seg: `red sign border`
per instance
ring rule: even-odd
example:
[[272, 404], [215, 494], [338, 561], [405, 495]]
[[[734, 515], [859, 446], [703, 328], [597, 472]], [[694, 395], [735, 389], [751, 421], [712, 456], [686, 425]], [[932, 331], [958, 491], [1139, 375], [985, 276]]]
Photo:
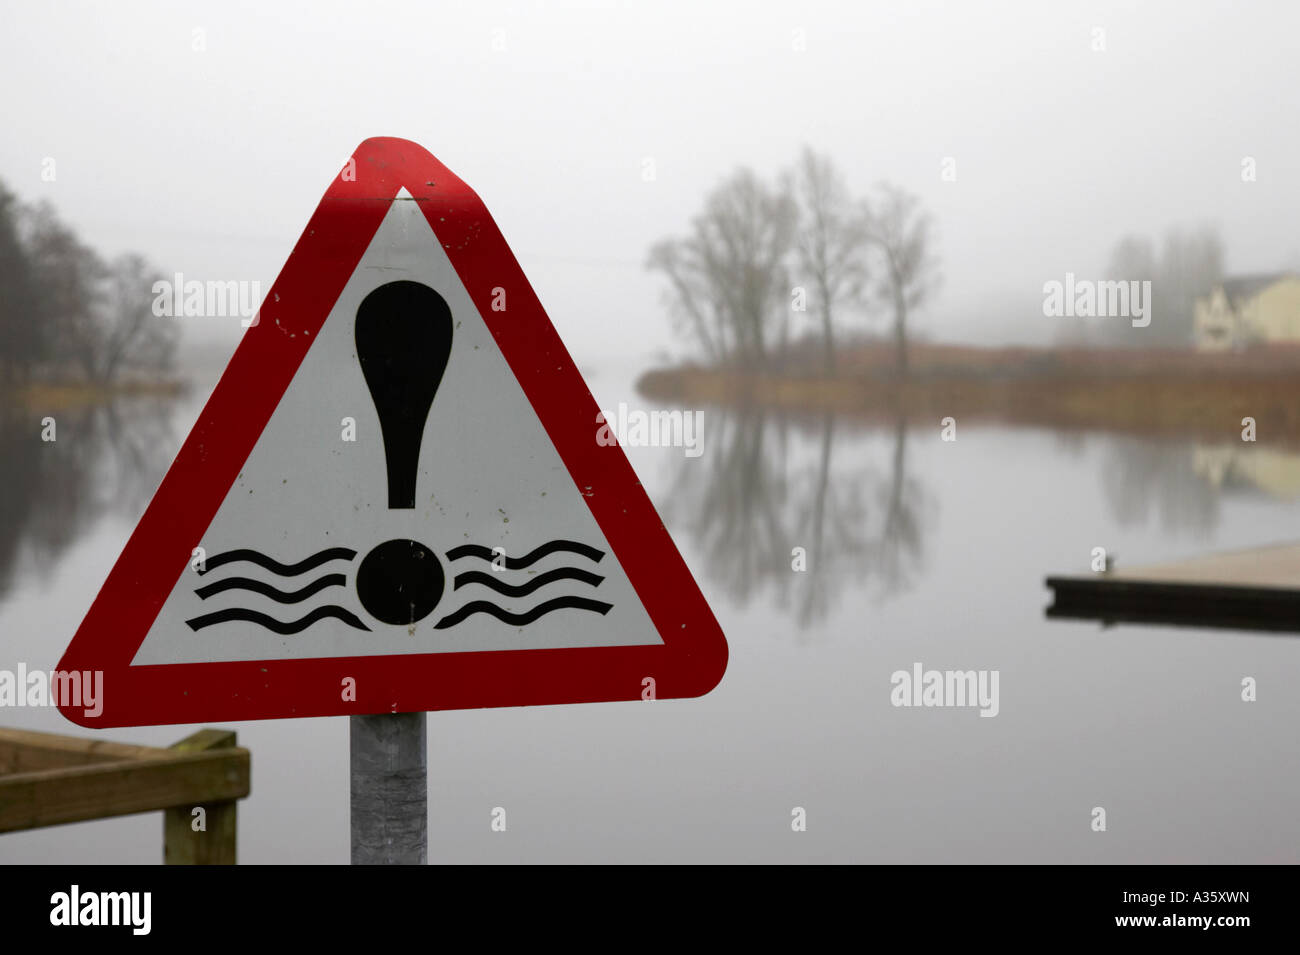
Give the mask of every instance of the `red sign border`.
[[[621, 448], [595, 441], [599, 408], [482, 200], [422, 146], [383, 136], [363, 141], [342, 173], [336, 176], [263, 303], [257, 324], [250, 327], [57, 667], [61, 671], [103, 670], [103, 710], [95, 718], [62, 700], [60, 712], [82, 727], [103, 727], [309, 717], [643, 699], [644, 679], [653, 678], [655, 698], [694, 697], [713, 690], [725, 671], [729, 651], [722, 631]], [[210, 524], [401, 187], [420, 207], [659, 632], [663, 645], [394, 655], [130, 666], [137, 651]], [[507, 311], [492, 311], [493, 289], [506, 289]], [[345, 678], [355, 679], [355, 702], [343, 700]]]

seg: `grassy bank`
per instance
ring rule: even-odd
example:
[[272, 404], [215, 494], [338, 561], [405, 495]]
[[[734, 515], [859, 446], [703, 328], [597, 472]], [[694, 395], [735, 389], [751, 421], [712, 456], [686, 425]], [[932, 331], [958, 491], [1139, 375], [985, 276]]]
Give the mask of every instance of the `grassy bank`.
[[97, 405], [117, 398], [146, 396], [175, 397], [185, 393], [185, 382], [173, 380], [154, 381], [129, 381], [116, 383], [72, 382], [32, 382], [0, 390], [0, 401], [8, 408], [51, 413]]
[[901, 381], [894, 372], [894, 350], [885, 346], [864, 346], [837, 357], [837, 370], [832, 376], [795, 363], [779, 372], [761, 373], [732, 368], [684, 367], [653, 370], [638, 380], [638, 391], [649, 400], [685, 405], [756, 406], [795, 414], [830, 411], [867, 422], [905, 420], [936, 425], [946, 415], [963, 422], [1117, 431], [1142, 435], [1198, 438], [1211, 441], [1240, 440], [1243, 417], [1255, 418], [1259, 442], [1300, 446], [1300, 351], [1275, 349], [1239, 355], [1204, 355], [1191, 352], [1121, 352], [1094, 350], [981, 349], [930, 345], [913, 348], [910, 375]]

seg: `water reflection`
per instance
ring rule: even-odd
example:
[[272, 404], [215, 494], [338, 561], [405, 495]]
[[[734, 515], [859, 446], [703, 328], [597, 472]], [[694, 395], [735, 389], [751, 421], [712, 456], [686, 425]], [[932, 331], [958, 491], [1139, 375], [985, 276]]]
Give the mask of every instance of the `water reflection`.
[[55, 441], [42, 441], [42, 415], [11, 407], [0, 411], [0, 506], [0, 599], [19, 583], [19, 570], [40, 577], [50, 573], [65, 551], [99, 518], [111, 513], [140, 515], [162, 476], [176, 447], [172, 423], [175, 401], [163, 398], [131, 398], [91, 407], [55, 412]]
[[[833, 415], [795, 419], [756, 407], [711, 410], [707, 454], [697, 459], [674, 458], [672, 480], [661, 509], [674, 534], [684, 538], [703, 556], [702, 573], [731, 604], [742, 608], [764, 596], [806, 631], [828, 618], [845, 591], [866, 592], [878, 602], [912, 590], [920, 583], [928, 540], [937, 532], [933, 496], [909, 459], [909, 428], [901, 416], [882, 428]], [[1224, 500], [1243, 493], [1261, 494], [1276, 500], [1300, 499], [1300, 453], [1255, 445], [1208, 446], [1187, 439], [1159, 440], [1150, 437], [1062, 432], [1054, 440], [1057, 452], [1096, 468], [1105, 504], [1116, 522], [1126, 526], [1156, 525], [1162, 532], [1208, 538], [1219, 528]], [[806, 551], [806, 572], [794, 570], [795, 547]]]
[[1103, 458], [1101, 480], [1106, 500], [1116, 521], [1123, 525], [1142, 525], [1155, 517], [1164, 531], [1204, 537], [1216, 527], [1220, 515], [1219, 495], [1215, 486], [1198, 473], [1194, 466], [1195, 446], [1186, 441], [1170, 442], [1130, 436], [1109, 436]]
[[[869, 591], [879, 600], [913, 586], [922, 565], [924, 537], [924, 488], [907, 470], [907, 426], [900, 417], [887, 435], [873, 434], [826, 413], [818, 419], [793, 421], [757, 408], [714, 410], [709, 426], [709, 453], [700, 459], [680, 459], [662, 510], [675, 533], [685, 534], [704, 557], [704, 573], [735, 605], [744, 606], [760, 594], [771, 594], [780, 610], [789, 612], [803, 630], [827, 617], [847, 587]], [[807, 570], [797, 570], [802, 555]]]
[[[701, 554], [699, 569], [717, 596], [742, 609], [763, 598], [807, 633], [831, 616], [846, 593], [864, 593], [879, 602], [918, 588], [937, 528], [939, 508], [911, 456], [924, 436], [900, 417], [871, 425], [831, 413], [797, 418], [754, 407], [710, 410], [705, 455], [695, 458], [672, 456], [667, 485], [654, 494], [675, 537]], [[101, 517], [116, 513], [133, 519], [143, 512], [177, 445], [178, 401], [164, 398], [131, 398], [100, 406], [57, 413], [57, 442], [42, 442], [39, 414], [9, 408], [0, 415], [0, 600], [22, 583], [19, 577], [46, 577], [71, 545]], [[1245, 493], [1283, 501], [1300, 500], [1300, 452], [1237, 442], [1218, 445], [1144, 437], [1061, 432], [1053, 440], [1055, 452], [1095, 469], [1110, 516], [1121, 525], [1157, 525], [1163, 532], [1209, 537], [1221, 523], [1224, 501]], [[802, 548], [807, 570], [795, 570], [797, 548]]]
[[1211, 445], [1182, 441], [1162, 441], [1130, 436], [1109, 436], [1103, 458], [1101, 482], [1113, 517], [1123, 525], [1142, 525], [1156, 518], [1163, 531], [1205, 537], [1219, 525], [1224, 498], [1252, 494], [1280, 502], [1300, 499], [1300, 453], [1286, 449], [1245, 443]]
[[1196, 473], [1214, 487], [1230, 493], [1243, 492], [1261, 493], [1273, 499], [1289, 501], [1300, 498], [1300, 453], [1268, 447], [1255, 447], [1239, 442], [1235, 445], [1197, 446], [1193, 450], [1192, 466]]

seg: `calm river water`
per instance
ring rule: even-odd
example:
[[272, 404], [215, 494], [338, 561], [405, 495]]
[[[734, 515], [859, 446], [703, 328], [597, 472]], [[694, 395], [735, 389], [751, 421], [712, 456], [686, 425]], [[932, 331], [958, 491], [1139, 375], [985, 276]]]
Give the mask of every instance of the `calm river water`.
[[[1259, 448], [1148, 442], [1108, 435], [958, 426], [957, 441], [940, 441], [940, 428], [866, 428], [819, 415], [801, 421], [705, 409], [702, 456], [689, 458], [678, 448], [631, 448], [628, 454], [717, 614], [730, 641], [730, 667], [719, 689], [699, 700], [452, 712], [430, 714], [430, 860], [452, 862], [882, 861], [887, 862], [1300, 862], [1300, 642], [1290, 637], [1047, 621], [1045, 575], [1087, 571], [1092, 547], [1104, 546], [1125, 566], [1296, 538], [1300, 460]], [[0, 666], [54, 667], [207, 395], [170, 405], [139, 401], [60, 420], [58, 442], [41, 444], [38, 426], [9, 423], [0, 435]], [[231, 724], [253, 755], [253, 794], [239, 809], [240, 862], [348, 862], [348, 726], [338, 718]], [[157, 862], [161, 859], [161, 815], [153, 814], [0, 836], [0, 862]], [[983, 719], [975, 709], [893, 707], [891, 673], [923, 667], [999, 671], [999, 713]], [[602, 407], [643, 406], [626, 374], [598, 371], [588, 379]], [[51, 708], [0, 710], [2, 725], [85, 735]], [[194, 728], [173, 726], [104, 731], [104, 738], [165, 746]], [[1258, 682], [1258, 702], [1241, 702], [1241, 680]], [[493, 807], [507, 809], [507, 832], [490, 829]], [[1107, 832], [1092, 832], [1093, 807], [1106, 808]], [[790, 569], [794, 547], [806, 548], [808, 571]], [[791, 831], [794, 807], [806, 810], [807, 831]]]

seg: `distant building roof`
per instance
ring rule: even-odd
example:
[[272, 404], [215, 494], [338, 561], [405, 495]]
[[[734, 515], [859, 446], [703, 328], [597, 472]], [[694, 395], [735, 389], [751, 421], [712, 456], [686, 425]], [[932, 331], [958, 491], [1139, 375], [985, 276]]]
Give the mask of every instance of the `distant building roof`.
[[1294, 272], [1276, 272], [1236, 276], [1224, 279], [1221, 284], [1229, 301], [1234, 307], [1243, 300], [1247, 300], [1274, 283], [1287, 278], [1297, 277]]

